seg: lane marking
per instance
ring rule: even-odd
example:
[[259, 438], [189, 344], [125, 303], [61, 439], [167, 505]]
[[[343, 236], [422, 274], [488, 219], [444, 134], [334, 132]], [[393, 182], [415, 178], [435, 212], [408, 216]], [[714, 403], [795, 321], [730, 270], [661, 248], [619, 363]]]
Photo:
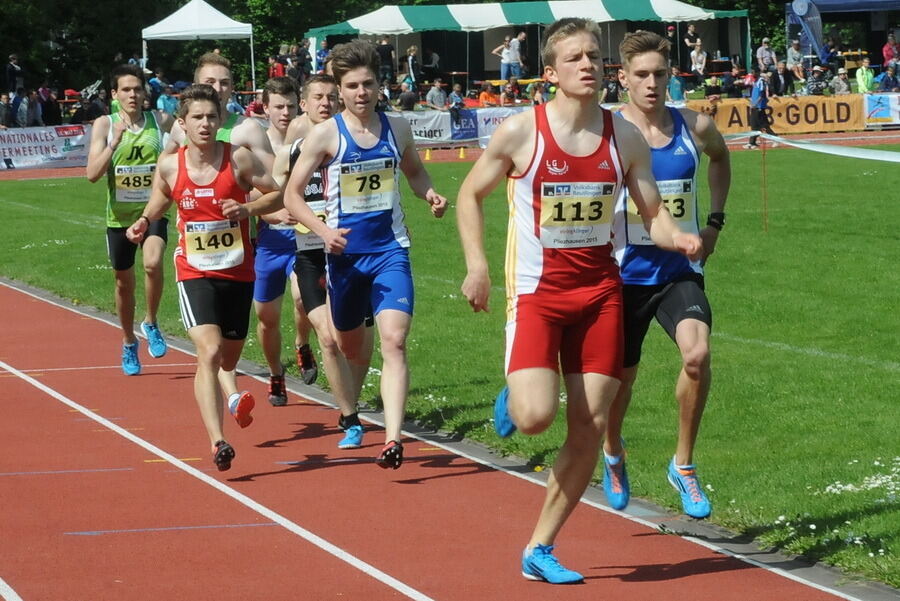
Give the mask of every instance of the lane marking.
[[[167, 463], [167, 461], [163, 459], [145, 459], [144, 462], [147, 463]], [[179, 461], [190, 462], [201, 461], [201, 458], [190, 457], [192, 458], [179, 458]]]
[[[33, 375], [42, 375], [46, 372], [70, 372], [115, 369], [121, 369], [121, 365], [107, 365], [102, 366], [63, 367], [51, 368], [46, 368], [24, 369], [20, 371]], [[196, 363], [172, 363], [158, 364], [155, 363], [151, 364], [144, 364], [143, 368], [174, 367], [195, 367]], [[143, 375], [154, 375], [146, 373]]]
[[0, 596], [6, 601], [23, 601], [21, 597], [0, 577]]
[[[736, 552], [692, 536], [678, 535], [683, 539], [718, 553], [732, 557], [756, 567], [817, 590], [825, 592], [847, 601], [865, 601], [862, 599], [800, 577], [780, 568], [774, 567]], [[403, 430], [402, 435], [439, 448], [450, 454], [493, 469], [542, 487], [546, 488], [546, 482], [529, 473], [522, 473], [475, 456], [465, 451]], [[90, 318], [115, 328], [120, 328], [117, 323], [97, 315], [93, 315], [17, 287], [7, 282], [0, 280], [1, 285], [53, 306], [63, 309], [80, 316]], [[613, 514], [656, 531], [660, 531], [658, 523], [627, 513], [613, 509], [607, 506], [583, 497], [580, 502], [605, 512]], [[324, 392], [306, 387], [311, 391], [300, 393], [290, 390], [295, 394], [326, 407], [337, 409], [337, 405], [323, 396]], [[362, 421], [384, 427], [384, 423], [376, 418], [360, 415]], [[429, 275], [427, 279], [442, 281], [449, 285], [456, 282]], [[244, 374], [266, 384], [267, 379], [252, 374]], [[190, 356], [197, 356], [192, 351], [172, 347]], [[805, 349], [815, 352], [819, 349]]]
[[408, 597], [417, 601], [434, 601], [432, 598], [360, 559], [258, 502], [176, 458], [167, 452], [86, 408], [46, 385], [0, 360], [0, 368], [12, 373], [58, 401], [80, 412], [103, 426], [210, 486], [272, 521], [333, 556]]
[[279, 526], [274, 522], [267, 522], [265, 523], [229, 524], [163, 527], [111, 530], [82, 531], [68, 532], [64, 532], [65, 535], [86, 536], [96, 536], [110, 534], [145, 533], [150, 532], [178, 531], [211, 529], [234, 528], [266, 527]]
[[101, 472], [110, 472], [133, 471], [135, 468], [128, 467], [124, 468], [94, 468], [63, 470], [33, 471], [0, 473], [0, 477], [11, 476], [53, 475], [60, 474], [77, 474]]
[[867, 366], [892, 371], [900, 371], [900, 362], [896, 362], [871, 359], [822, 350], [814, 347], [801, 347], [779, 342], [756, 339], [745, 338], [728, 334], [713, 332], [712, 337], [734, 342], [759, 345], [768, 348], [815, 357], [838, 361], [845, 363], [856, 363]]

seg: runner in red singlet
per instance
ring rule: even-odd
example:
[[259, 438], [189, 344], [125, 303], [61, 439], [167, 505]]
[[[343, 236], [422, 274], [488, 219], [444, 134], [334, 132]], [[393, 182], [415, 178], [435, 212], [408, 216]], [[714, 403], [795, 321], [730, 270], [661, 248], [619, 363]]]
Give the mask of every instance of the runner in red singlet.
[[[179, 242], [174, 254], [182, 318], [197, 352], [197, 368], [194, 384], [196, 400], [212, 446], [215, 464], [220, 471], [228, 470], [236, 453], [223, 436], [223, 395], [228, 398], [229, 409], [241, 428], [252, 423], [253, 396], [237, 389], [235, 370], [247, 334], [255, 274], [248, 219], [252, 215], [266, 214], [282, 208], [281, 191], [259, 159], [250, 150], [215, 140], [222, 116], [217, 94], [211, 86], [201, 84], [189, 87], [182, 93], [178, 121], [187, 135], [188, 145], [160, 159], [151, 199], [140, 217], [129, 229], [127, 235], [132, 242], [141, 242], [149, 223], [163, 215], [174, 200], [177, 204]], [[248, 202], [248, 192], [254, 188], [264, 193], [258, 200]]]
[[504, 177], [508, 177], [510, 219], [506, 264], [508, 306], [506, 367], [508, 387], [499, 396], [495, 408], [495, 429], [507, 437], [517, 428], [526, 434], [538, 434], [551, 426], [559, 406], [559, 366], [564, 374], [568, 399], [566, 406], [568, 433], [549, 478], [547, 494], [539, 519], [522, 556], [522, 573], [526, 578], [554, 583], [580, 582], [583, 575], [563, 567], [552, 554], [555, 538], [590, 481], [596, 467], [609, 406], [618, 388], [622, 362], [622, 319], [621, 282], [611, 252], [611, 223], [617, 197], [625, 183], [633, 195], [655, 244], [696, 257], [702, 246], [698, 236], [681, 232], [667, 211], [660, 208], [660, 198], [651, 172], [648, 146], [634, 126], [623, 120], [614, 118], [596, 102], [602, 75], [599, 27], [588, 19], [564, 19], [547, 28], [542, 52], [546, 78], [559, 89], [553, 101], [504, 121], [462, 185], [457, 202], [458, 221], [468, 272], [461, 289], [475, 311], [487, 310], [490, 282], [483, 240], [483, 200]]

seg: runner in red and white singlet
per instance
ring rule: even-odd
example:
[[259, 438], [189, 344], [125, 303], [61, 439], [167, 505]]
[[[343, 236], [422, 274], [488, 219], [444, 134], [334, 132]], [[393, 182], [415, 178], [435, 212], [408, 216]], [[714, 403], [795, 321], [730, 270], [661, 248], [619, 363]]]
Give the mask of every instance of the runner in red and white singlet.
[[553, 554], [555, 538], [586, 488], [596, 467], [609, 407], [618, 387], [622, 361], [621, 281], [611, 254], [611, 226], [616, 200], [624, 183], [628, 186], [654, 243], [695, 257], [702, 247], [698, 236], [682, 233], [664, 208], [651, 171], [649, 149], [637, 129], [623, 119], [614, 119], [596, 103], [602, 75], [600, 32], [595, 22], [584, 19], [562, 19], [546, 29], [542, 52], [545, 77], [559, 89], [553, 101], [509, 118], [499, 127], [460, 189], [457, 204], [459, 228], [468, 271], [461, 290], [475, 311], [487, 310], [491, 287], [483, 239], [484, 225], [482, 202], [503, 178], [508, 177], [510, 218], [506, 262], [508, 301], [506, 370], [508, 383], [495, 402], [494, 426], [500, 436], [510, 436], [517, 428], [526, 434], [538, 434], [552, 425], [559, 406], [559, 366], [566, 381], [568, 435], [554, 464], [540, 516], [523, 553], [521, 567], [523, 577], [558, 584], [582, 581], [582, 574], [563, 567]]
[[[197, 351], [197, 368], [194, 384], [195, 395], [212, 447], [213, 459], [220, 472], [229, 469], [236, 452], [223, 436], [224, 397], [228, 399], [229, 410], [242, 428], [250, 425], [255, 401], [247, 391], [238, 391], [235, 370], [247, 333], [255, 277], [248, 217], [273, 212], [283, 207], [280, 190], [263, 164], [250, 150], [215, 140], [223, 115], [216, 90], [209, 85], [195, 84], [182, 92], [178, 120], [189, 142], [174, 154], [165, 154], [160, 159], [151, 198], [140, 217], [127, 231], [128, 240], [137, 243], [143, 239], [150, 223], [163, 215], [173, 202], [177, 202], [177, 226], [179, 240], [175, 255], [179, 300], [183, 322]], [[263, 194], [255, 201], [248, 201], [248, 193], [253, 187]]]

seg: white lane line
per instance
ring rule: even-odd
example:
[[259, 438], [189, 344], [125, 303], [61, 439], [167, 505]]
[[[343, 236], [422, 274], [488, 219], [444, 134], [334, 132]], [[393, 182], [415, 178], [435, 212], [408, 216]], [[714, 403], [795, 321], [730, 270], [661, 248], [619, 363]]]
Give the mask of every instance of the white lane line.
[[[114, 369], [121, 369], [121, 365], [110, 365], [108, 366], [92, 366], [72, 367], [38, 368], [26, 369], [20, 370], [24, 373], [67, 372], [72, 371], [84, 371]], [[189, 367], [194, 368], [197, 363], [146, 363], [142, 366], [146, 368], [173, 367]]]
[[900, 363], [890, 361], [878, 360], [826, 351], [812, 347], [801, 347], [779, 342], [745, 338], [723, 333], [713, 332], [713, 337], [733, 342], [738, 342], [746, 344], [752, 344], [778, 350], [815, 357], [838, 361], [845, 363], [854, 363], [891, 371], [900, 371]]
[[6, 363], [0, 359], [0, 368], [13, 374], [60, 402], [92, 419], [98, 423], [128, 440], [249, 508], [337, 558], [408, 597], [417, 601], [435, 601], [430, 597], [351, 554], [292, 521], [223, 483], [192, 467], [149, 442], [131, 433]]
[[0, 597], [6, 601], [23, 601], [21, 597], [0, 577]]
[[[679, 535], [683, 539], [718, 553], [730, 556], [754, 566], [815, 589], [831, 594], [848, 601], [865, 601], [862, 599], [846, 594], [795, 575], [782, 569], [773, 567], [766, 564], [695, 537]], [[530, 474], [521, 473], [470, 454], [462, 450], [403, 430], [403, 435], [420, 441], [428, 445], [437, 447], [451, 454], [545, 488], [547, 483]], [[614, 509], [586, 498], [581, 498], [582, 503], [647, 527], [655, 531], [659, 530], [659, 524]], [[47, 303], [72, 312], [80, 316], [86, 316], [118, 328], [118, 324], [114, 322], [41, 297], [0, 280], [2, 285]], [[304, 392], [300, 396], [331, 408], [337, 408], [336, 404], [323, 397]], [[383, 421], [360, 414], [360, 420], [384, 427]], [[434, 276], [429, 276], [428, 279], [452, 284], [455, 282]], [[248, 374], [261, 382], [266, 382], [264, 378]], [[182, 351], [189, 355], [194, 355], [190, 351]], [[816, 349], [799, 349], [810, 351], [816, 351]]]

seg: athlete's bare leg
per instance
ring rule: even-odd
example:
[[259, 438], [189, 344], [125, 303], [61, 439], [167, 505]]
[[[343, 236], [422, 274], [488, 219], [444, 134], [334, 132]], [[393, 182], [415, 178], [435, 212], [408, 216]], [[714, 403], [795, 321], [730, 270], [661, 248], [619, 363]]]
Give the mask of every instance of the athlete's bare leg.
[[[406, 351], [406, 342], [410, 327], [412, 316], [402, 311], [386, 309], [376, 314], [376, 322], [379, 332], [383, 362], [381, 382], [381, 394], [384, 408], [385, 430], [385, 441], [400, 440], [409, 383], [409, 372]], [[366, 332], [363, 324], [359, 342], [360, 351], [364, 349]]]
[[219, 326], [210, 324], [205, 324], [189, 328], [188, 333], [197, 351], [197, 368], [194, 381], [194, 393], [201, 417], [209, 437], [213, 452], [215, 452], [215, 443], [224, 439], [223, 428], [223, 418], [224, 404], [218, 377], [222, 363], [223, 351], [223, 340]]
[[679, 404], [679, 429], [675, 458], [677, 465], [689, 465], [693, 463], [692, 454], [711, 384], [711, 375], [709, 341], [710, 329], [706, 323], [693, 319], [683, 319], [676, 327], [676, 341], [682, 356], [683, 365], [677, 381], [675, 394]]
[[123, 270], [114, 270], [115, 280], [115, 299], [116, 311], [122, 331], [124, 344], [133, 344], [136, 340], [134, 332], [135, 294], [135, 277], [133, 265], [131, 268]]
[[619, 380], [600, 374], [566, 374], [567, 401], [566, 408], [568, 432], [548, 480], [547, 492], [540, 516], [528, 545], [529, 549], [538, 544], [552, 545], [562, 526], [577, 504], [589, 484], [597, 464], [603, 435], [605, 431], [608, 410], [619, 386]]
[[164, 282], [164, 257], [166, 245], [165, 241], [159, 236], [149, 236], [142, 245], [142, 258], [145, 281], [146, 312], [144, 322], [153, 324], [157, 323], [157, 314], [163, 292]]
[[269, 373], [276, 376], [282, 375], [284, 371], [281, 361], [281, 349], [282, 339], [280, 331], [282, 296], [279, 296], [275, 299], [264, 302], [254, 301], [254, 307], [258, 319], [257, 328], [257, 335], [269, 369]]
[[615, 397], [610, 406], [604, 445], [604, 450], [607, 455], [618, 456], [623, 453], [622, 440], [622, 427], [632, 396], [633, 387], [638, 371], [638, 365], [631, 367], [623, 368], [621, 384]]
[[559, 407], [559, 375], [556, 370], [544, 368], [527, 368], [514, 371], [506, 376], [509, 389], [508, 412], [518, 430], [524, 434], [532, 435], [541, 433], [552, 424]]
[[328, 382], [335, 401], [345, 417], [357, 412], [358, 391], [354, 386], [354, 377], [347, 359], [341, 354], [330, 325], [329, 310], [325, 304], [314, 309], [307, 314], [308, 318], [316, 332]]
[[245, 340], [236, 340], [222, 339], [221, 344], [221, 364], [218, 374], [218, 380], [222, 390], [226, 398], [239, 391], [236, 379], [236, 367], [241, 355]]
[[308, 316], [302, 304], [300, 292], [296, 274], [291, 273], [290, 278], [290, 285], [293, 304], [293, 312], [295, 328], [295, 347], [300, 347], [309, 344], [311, 330], [314, 326]]

